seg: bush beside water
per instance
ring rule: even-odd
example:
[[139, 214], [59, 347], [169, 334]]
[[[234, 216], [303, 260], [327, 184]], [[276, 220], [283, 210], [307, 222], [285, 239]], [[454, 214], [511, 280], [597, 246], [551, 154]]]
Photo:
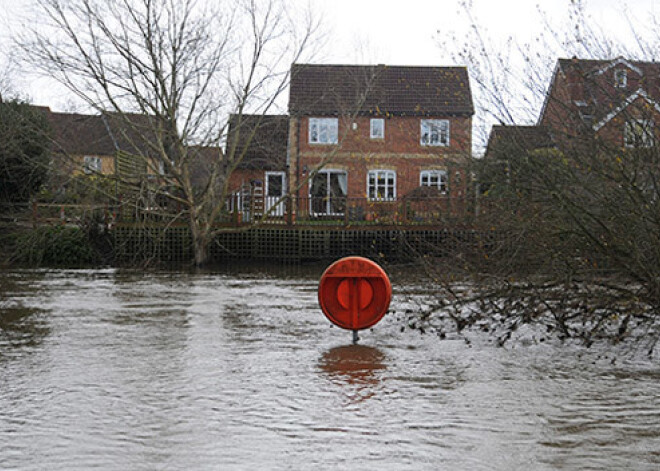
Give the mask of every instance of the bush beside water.
[[93, 265], [97, 265], [102, 262], [102, 258], [95, 248], [86, 231], [79, 227], [71, 226], [41, 226], [29, 232], [17, 235], [14, 253], [11, 257], [11, 262], [32, 267], [50, 266], [55, 267], [79, 267]]

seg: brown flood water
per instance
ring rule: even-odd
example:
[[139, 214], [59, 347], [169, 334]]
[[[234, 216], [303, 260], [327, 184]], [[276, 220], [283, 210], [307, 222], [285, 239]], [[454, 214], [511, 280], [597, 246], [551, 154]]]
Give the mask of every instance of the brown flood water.
[[[660, 368], [656, 362], [642, 359], [603, 360], [606, 352], [544, 344], [501, 348], [476, 338], [470, 346], [460, 339], [439, 340], [437, 336], [401, 329], [401, 321], [389, 314], [371, 331], [363, 332], [361, 345], [351, 346], [351, 333], [330, 326], [318, 307], [316, 289], [322, 268], [269, 274], [261, 271], [191, 273], [105, 270], [6, 271], [0, 274], [0, 469], [39, 470], [268, 469], [451, 470], [660, 469]], [[403, 309], [403, 283], [395, 282], [392, 310]]]

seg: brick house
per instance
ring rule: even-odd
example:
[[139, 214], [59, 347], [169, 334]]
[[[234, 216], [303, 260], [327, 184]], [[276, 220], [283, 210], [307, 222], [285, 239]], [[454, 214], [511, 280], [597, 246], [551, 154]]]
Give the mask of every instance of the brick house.
[[[506, 165], [507, 153], [527, 153], [540, 149], [554, 147], [568, 156], [588, 155], [594, 152], [603, 152], [607, 156], [625, 151], [654, 147], [658, 137], [656, 124], [660, 122], [660, 64], [652, 62], [630, 61], [620, 57], [612, 60], [558, 59], [536, 126], [493, 126], [489, 137], [484, 168], [494, 169], [498, 163]], [[488, 175], [482, 175], [481, 180], [488, 180]], [[489, 169], [481, 172], [487, 174]]]
[[232, 194], [230, 205], [232, 211], [240, 211], [245, 216], [256, 209], [252, 206], [257, 203], [256, 212], [268, 211], [270, 216], [280, 217], [284, 215], [285, 209], [282, 199], [288, 192], [286, 169], [287, 143], [289, 124], [289, 117], [285, 115], [231, 115], [229, 122], [227, 143], [224, 154], [224, 164], [229, 172], [229, 187]]
[[465, 67], [431, 67], [320, 65], [294, 64], [291, 70], [288, 146], [288, 176], [291, 192], [297, 200], [296, 211], [298, 217], [335, 217], [350, 214], [352, 220], [371, 220], [385, 213], [395, 220], [402, 209], [400, 203], [422, 194], [435, 196], [438, 210], [450, 209], [449, 200], [464, 198], [466, 190], [464, 163], [471, 152], [471, 127], [474, 110], [467, 71]]
[[573, 148], [586, 140], [591, 147], [595, 143], [616, 148], [635, 148], [652, 146], [657, 138], [656, 123], [660, 123], [660, 63], [633, 61], [620, 57], [612, 60], [558, 59], [539, 119], [537, 124], [550, 130], [557, 144], [564, 149]]

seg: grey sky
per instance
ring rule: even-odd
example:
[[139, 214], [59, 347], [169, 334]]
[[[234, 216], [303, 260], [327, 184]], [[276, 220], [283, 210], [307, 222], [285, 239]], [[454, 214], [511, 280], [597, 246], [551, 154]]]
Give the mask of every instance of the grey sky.
[[[460, 38], [468, 31], [469, 22], [458, 0], [289, 0], [292, 6], [310, 6], [322, 18], [323, 26], [327, 33], [327, 40], [318, 57], [318, 62], [333, 63], [382, 63], [402, 65], [452, 65], [452, 56], [438, 44], [455, 34]], [[485, 35], [492, 41], [503, 43], [510, 35], [522, 43], [536, 36], [543, 26], [539, 10], [544, 11], [553, 25], [566, 24], [570, 0], [541, 0], [536, 2], [527, 0], [472, 0], [473, 12]], [[626, 40], [628, 29], [622, 14], [624, 10], [639, 21], [660, 11], [660, 0], [585, 0], [587, 11], [593, 19], [613, 36]], [[39, 12], [28, 9], [32, 0], [0, 0], [0, 54], [5, 55], [10, 49], [10, 36], [21, 29], [21, 21], [32, 21]], [[12, 75], [14, 89], [28, 96], [37, 104], [50, 106], [54, 109], [67, 108], [69, 100], [62, 90], [43, 79], [37, 80], [22, 73]]]

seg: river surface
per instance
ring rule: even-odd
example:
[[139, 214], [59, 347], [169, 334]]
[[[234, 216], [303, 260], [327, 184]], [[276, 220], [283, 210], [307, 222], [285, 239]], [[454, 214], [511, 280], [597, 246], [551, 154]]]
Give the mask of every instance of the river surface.
[[[268, 470], [302, 469], [401, 470], [449, 469], [453, 470], [660, 469], [660, 370], [657, 361], [619, 358], [613, 364], [604, 352], [548, 344], [499, 348], [478, 339], [469, 344], [460, 338], [445, 338], [404, 329], [398, 316], [390, 313], [371, 331], [364, 332], [359, 346], [351, 345], [351, 333], [330, 326], [317, 305], [318, 270], [271, 273], [252, 270], [198, 273], [105, 270], [7, 271], [0, 273], [0, 470], [153, 470], [157, 469]], [[404, 282], [394, 281], [393, 312], [403, 308]]]

